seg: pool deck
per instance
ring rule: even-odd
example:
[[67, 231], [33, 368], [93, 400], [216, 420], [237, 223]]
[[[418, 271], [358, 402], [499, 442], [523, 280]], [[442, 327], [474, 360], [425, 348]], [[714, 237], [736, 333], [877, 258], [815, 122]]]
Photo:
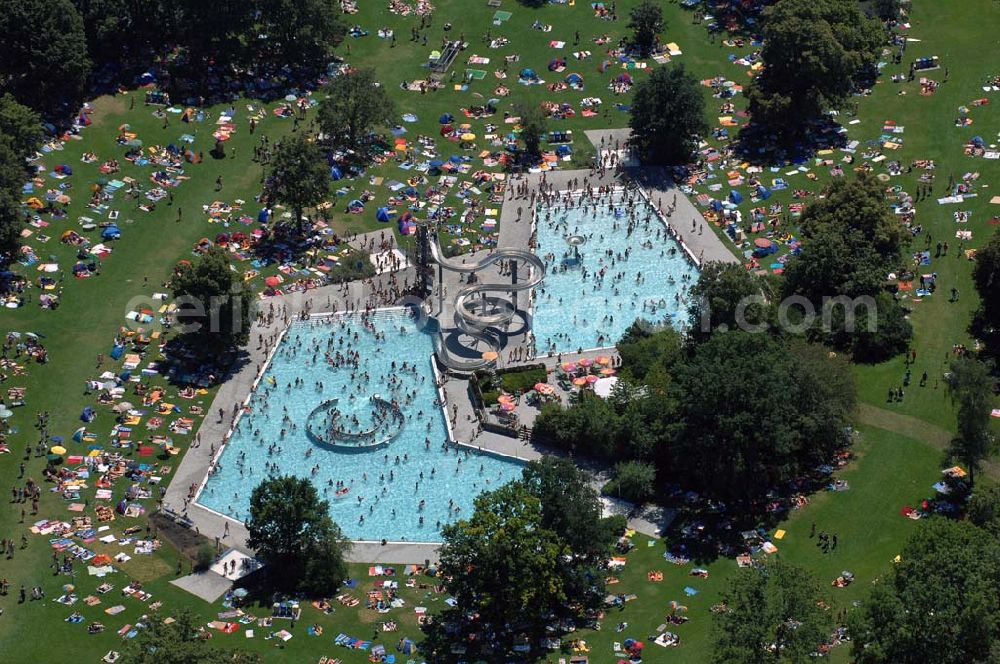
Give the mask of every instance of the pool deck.
[[[349, 303], [363, 303], [369, 295], [369, 288], [360, 281], [349, 283], [345, 294], [340, 286], [327, 286], [300, 293], [293, 293], [269, 299], [260, 305], [265, 309], [272, 304], [278, 312], [287, 306], [287, 317], [277, 315], [270, 326], [256, 322], [252, 325], [245, 357], [224, 380], [197, 434], [200, 444], [194, 443], [185, 454], [168, 487], [163, 502], [164, 507], [188, 518], [198, 532], [212, 539], [217, 537], [224, 546], [252, 554], [246, 545], [248, 533], [243, 524], [187, 500], [189, 489], [202, 486], [212, 459], [211, 448], [223, 441], [230, 428], [229, 414], [248, 399], [268, 359], [262, 348], [256, 348], [253, 340], [262, 334], [266, 339], [279, 334], [305, 309], [313, 314], [345, 310]], [[697, 261], [739, 261], [711, 227], [701, 234], [691, 230], [690, 220], [707, 225], [698, 209], [658, 171], [630, 172], [639, 181], [652, 204], [661, 199], [669, 206], [677, 195], [676, 212], [666, 219]], [[470, 399], [467, 380], [446, 377], [445, 386], [449, 405], [459, 406], [451, 434], [456, 441], [494, 453], [529, 461], [557, 451], [543, 448], [534, 443], [489, 432], [478, 432], [478, 422]], [[389, 563], [421, 563], [437, 560], [438, 544], [409, 542], [356, 542], [346, 557], [352, 562]], [[517, 207], [530, 207], [528, 200], [507, 197], [501, 209], [499, 246], [527, 248], [532, 234], [530, 213], [517, 222]], [[612, 184], [617, 180], [611, 170], [603, 176], [586, 170], [548, 172], [543, 177], [558, 190], [567, 190], [570, 180], [587, 178], [594, 186]], [[658, 509], [646, 509], [630, 518], [630, 525], [645, 534], [656, 536], [672, 516]], [[507, 338], [500, 364], [504, 365], [505, 352], [529, 344], [530, 339], [524, 330]], [[350, 238], [350, 245], [360, 248], [383, 237], [383, 230]], [[622, 140], [627, 130], [586, 132], [596, 145], [602, 136]], [[604, 349], [562, 354], [562, 360], [614, 353]], [[511, 187], [526, 181], [535, 189], [544, 175], [530, 174], [511, 181]], [[541, 362], [551, 369], [559, 362], [559, 356], [544, 356], [523, 363]], [[397, 279], [415, 281], [415, 270], [409, 266], [396, 273]], [[460, 288], [457, 275], [445, 272], [448, 290]], [[376, 283], [388, 283], [390, 274], [381, 274], [374, 278]], [[220, 408], [228, 415], [220, 419], [216, 415]]]

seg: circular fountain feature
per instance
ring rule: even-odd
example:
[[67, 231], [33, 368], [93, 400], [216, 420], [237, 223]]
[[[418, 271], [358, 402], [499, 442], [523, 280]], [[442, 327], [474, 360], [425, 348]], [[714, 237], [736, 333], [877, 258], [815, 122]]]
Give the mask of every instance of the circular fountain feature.
[[335, 398], [324, 401], [314, 408], [307, 418], [305, 430], [309, 439], [316, 444], [341, 451], [366, 451], [384, 447], [391, 443], [401, 432], [405, 423], [405, 418], [399, 406], [393, 401], [387, 400], [376, 394], [370, 398], [371, 410], [370, 422], [362, 422], [356, 415], [352, 416], [342, 412], [339, 407], [340, 400]]
[[580, 256], [579, 247], [586, 243], [586, 237], [582, 235], [571, 235], [565, 238], [566, 242], [571, 248], [572, 253], [564, 255], [562, 263], [567, 266], [574, 266], [580, 264]]

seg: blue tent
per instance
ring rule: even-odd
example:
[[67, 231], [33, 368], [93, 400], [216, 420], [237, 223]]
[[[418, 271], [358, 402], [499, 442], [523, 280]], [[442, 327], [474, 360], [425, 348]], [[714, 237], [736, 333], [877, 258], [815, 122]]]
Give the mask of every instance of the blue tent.
[[583, 78], [580, 74], [576, 73], [572, 73], [565, 77], [565, 83], [572, 85], [579, 84], [583, 82]]
[[86, 432], [86, 427], [79, 427], [74, 433], [72, 437], [73, 440], [78, 443], [83, 442], [83, 436]]
[[568, 145], [564, 145], [557, 146], [556, 153], [560, 156], [565, 156], [571, 154], [572, 148]]
[[124, 353], [125, 348], [121, 345], [115, 345], [112, 350], [110, 354], [111, 359], [117, 360], [121, 358]]
[[265, 208], [260, 210], [257, 217], [257, 221], [260, 223], [267, 223], [269, 219], [270, 215], [270, 211]]
[[115, 225], [110, 225], [103, 229], [101, 235], [102, 239], [107, 240], [119, 239], [121, 236], [121, 232], [119, 228]]
[[771, 195], [771, 191], [763, 185], [758, 185], [757, 190], [757, 194], [760, 199], [765, 200], [769, 199]]
[[729, 196], [729, 200], [733, 203], [738, 205], [744, 201], [743, 196], [739, 192], [735, 190], [731, 190]]
[[720, 211], [723, 207], [721, 202], [717, 199], [713, 199], [710, 203], [710, 208], [715, 211]]
[[456, 164], [461, 163], [462, 159], [463, 158], [457, 155], [451, 155], [449, 159], [451, 162]]
[[538, 78], [537, 74], [530, 68], [525, 68], [520, 71], [519, 77], [523, 79], [530, 80], [534, 80]]
[[444, 113], [439, 118], [439, 123], [443, 125], [451, 123], [453, 120], [453, 116], [449, 113]]
[[332, 179], [337, 180], [341, 179], [343, 176], [342, 172], [339, 167], [334, 165], [330, 167], [330, 172]]
[[376, 212], [376, 220], [383, 222], [387, 222], [390, 220], [391, 214], [387, 207], [379, 207]]
[[439, 168], [444, 165], [444, 161], [437, 159], [433, 160], [432, 159], [429, 163], [430, 168]]
[[93, 409], [89, 406], [84, 408], [80, 416], [81, 421], [87, 422], [91, 422], [95, 419], [96, 415]]

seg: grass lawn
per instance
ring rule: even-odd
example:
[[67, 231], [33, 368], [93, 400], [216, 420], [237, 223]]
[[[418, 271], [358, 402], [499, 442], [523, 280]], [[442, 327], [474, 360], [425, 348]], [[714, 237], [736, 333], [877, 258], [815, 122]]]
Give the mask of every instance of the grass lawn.
[[[105, 369], [119, 370], [120, 362], [96, 368], [96, 356], [110, 353], [115, 334], [127, 323], [124, 315], [161, 289], [177, 260], [189, 258], [195, 241], [243, 226], [210, 224], [201, 207], [216, 201], [245, 201], [244, 211], [254, 218], [262, 167], [250, 160], [257, 137], [248, 134], [244, 101], [224, 160], [210, 157], [211, 133], [221, 108], [208, 109], [205, 124], [182, 125], [175, 115], [166, 129], [140, 101], [130, 111], [128, 95], [95, 100], [94, 124], [62, 151], [44, 155], [47, 168], [66, 162], [75, 170], [69, 216], [27, 238], [44, 263], [51, 254], [65, 275], [58, 310], [41, 310], [34, 301], [17, 310], [3, 309], [4, 330], [43, 333], [51, 362], [28, 365], [26, 376], [10, 378], [6, 385], [27, 387], [27, 405], [13, 416], [12, 454], [0, 457], [0, 487], [16, 485], [22, 449], [37, 440], [33, 414], [50, 411], [50, 432], [68, 438], [80, 424], [78, 413], [94, 399], [84, 394], [84, 384]], [[951, 430], [955, 415], [938, 381], [953, 343], [970, 343], [964, 330], [975, 303], [968, 261], [956, 258], [954, 210], [972, 210], [972, 246], [983, 244], [994, 228], [987, 221], [1000, 210], [988, 203], [1000, 163], [963, 156], [962, 143], [974, 134], [994, 138], [1000, 127], [995, 103], [972, 109], [973, 126], [959, 129], [952, 125], [958, 107], [981, 97], [984, 77], [1000, 73], [1000, 64], [987, 16], [995, 16], [995, 5], [985, 0], [945, 3], [915, 0], [908, 59], [938, 54], [951, 73], [933, 97], [919, 96], [916, 83], [892, 84], [886, 77], [907, 67], [890, 65], [872, 95], [859, 101], [858, 125], [848, 125], [852, 139], [878, 139], [885, 119], [906, 126], [904, 146], [890, 158], [936, 160], [936, 197], [950, 177], [978, 171], [978, 197], [959, 205], [919, 202], [917, 220], [952, 251], [925, 269], [939, 272], [940, 292], [913, 306], [918, 359], [905, 402], [885, 404], [886, 391], [903, 379], [902, 359], [856, 369], [862, 400]], [[513, 17], [500, 27], [489, 24], [495, 9], [480, 3], [441, 0], [426, 46], [406, 41], [413, 21], [388, 14], [382, 4], [370, 4], [348, 22], [361, 24], [371, 35], [346, 41], [340, 52], [353, 63], [374, 66], [404, 112], [418, 115], [404, 136], [413, 141], [420, 134], [438, 137], [438, 116], [447, 111], [461, 119], [461, 107], [485, 103], [499, 82], [493, 74], [505, 55], [520, 54], [505, 83], [512, 89], [494, 118], [470, 121], [480, 137], [489, 121], [508, 131], [501, 116], [513, 102], [570, 101], [577, 110], [583, 96], [603, 98], [600, 116], [551, 121], [551, 129], [571, 129], [576, 135], [572, 165], [585, 166], [593, 150], [581, 135], [584, 129], [624, 126], [628, 115], [614, 107], [629, 97], [615, 97], [605, 85], [621, 68], [597, 73], [604, 51], [591, 40], [606, 33], [614, 44], [624, 32], [626, 20], [610, 22], [594, 18], [588, 3], [529, 9], [506, 0]], [[811, 568], [825, 584], [846, 568], [858, 576], [854, 586], [830, 594], [838, 609], [861, 597], [872, 579], [886, 569], [914, 524], [898, 515], [899, 508], [924, 496], [938, 475], [940, 449], [867, 425], [857, 449], [860, 459], [841, 475], [851, 483], [849, 492], [814, 495], [811, 504], [788, 520], [778, 554]], [[0, 643], [20, 643], [19, 658], [49, 660], [64, 655], [67, 646], [86, 660], [120, 644], [117, 628], [136, 621], [148, 607], [119, 593], [127, 575], [142, 580], [167, 612], [189, 605], [209, 620], [219, 611], [170, 585], [179, 553], [166, 544], [153, 556], [135, 556], [110, 578], [117, 588], [97, 607], [66, 607], [53, 602], [63, 584], [72, 581], [81, 599], [100, 583], [78, 564], [76, 578], [52, 577], [45, 537], [29, 535], [29, 548], [0, 563], [0, 575], [10, 579], [14, 593], [0, 599]], [[176, 189], [172, 206], [162, 201], [153, 213], [140, 212], [119, 193], [114, 202], [123, 234], [97, 276], [77, 281], [70, 274], [77, 250], [57, 241], [63, 230], [78, 229], [77, 218], [87, 214], [88, 186], [99, 178], [98, 165], [79, 162], [84, 149], [121, 160], [125, 149], [114, 142], [122, 123], [129, 123], [146, 146], [176, 142], [182, 133], [195, 134], [192, 150], [205, 152], [205, 163], [184, 167], [189, 179]], [[608, 614], [603, 632], [584, 636], [601, 659], [610, 659], [611, 643], [630, 635], [643, 638], [662, 621], [671, 598], [689, 605], [691, 621], [674, 629], [683, 638], [681, 647], [668, 654], [679, 661], [708, 662], [709, 612], [735, 563], [724, 559], [710, 564], [710, 579], [696, 579], [662, 561], [662, 543], [649, 548], [639, 535], [638, 545], [621, 576], [621, 589], [639, 596], [619, 613]], [[309, 606], [279, 659], [260, 629], [255, 639], [216, 633], [215, 642], [258, 649], [276, 659], [301, 661], [332, 653], [348, 662], [366, 662], [367, 655], [331, 646], [337, 632], [370, 638], [376, 615], [339, 608], [333, 616], [321, 616]], [[454, 40], [463, 30], [470, 45], [455, 65], [462, 72], [469, 54], [491, 57], [486, 76], [464, 91], [446, 90], [425, 95], [398, 90], [399, 81], [423, 78], [427, 52], [439, 45], [447, 20], [455, 25], [447, 35]], [[679, 43], [684, 55], [677, 57], [701, 79], [723, 76], [745, 83], [745, 69], [726, 60], [729, 53], [750, 53], [707, 40], [706, 32], [675, 4], [668, 4], [666, 40]], [[387, 227], [374, 219], [374, 208], [388, 193], [382, 184], [364, 215], [342, 214], [344, 202], [369, 187], [367, 177], [341, 184], [349, 189], [335, 199], [334, 228], [349, 233]], [[583, 74], [586, 89], [550, 92], [543, 86], [519, 86], [515, 72], [529, 66], [550, 82], [573, 72]], [[400, 623], [400, 635], [419, 636], [412, 622], [412, 605], [424, 601], [432, 609], [444, 596], [406, 590], [407, 607], [390, 615]], [[812, 522], [841, 538], [837, 552], [823, 556], [807, 536]], [[20, 525], [20, 505], [0, 511], [0, 535], [18, 540], [27, 527]], [[291, 121], [274, 117], [271, 104], [257, 130], [275, 140], [291, 129]], [[90, 620], [103, 619], [109, 630], [100, 636], [86, 637], [85, 626], [62, 622], [76, 608]], [[69, 519], [65, 501], [55, 494], [43, 494], [40, 516]], [[17, 605], [19, 585], [44, 585], [47, 600]], [[108, 408], [98, 408], [98, 419], [87, 426], [104, 441], [114, 422]], [[400, 179], [398, 162], [389, 160], [366, 175]], [[123, 172], [149, 186], [150, 168], [123, 163]], [[482, 40], [487, 29], [512, 40], [506, 48], [490, 49]], [[814, 168], [818, 181], [794, 183], [818, 191], [828, 178], [825, 168]], [[396, 29], [397, 47], [374, 35], [384, 25]], [[567, 57], [566, 72], [548, 72], [547, 63], [555, 56]], [[316, 621], [326, 628], [322, 638], [306, 636], [304, 627]], [[667, 578], [658, 585], [645, 580], [650, 569], [663, 569]], [[44, 461], [29, 460], [26, 476], [39, 478]], [[893, 179], [914, 193], [916, 172]], [[105, 616], [103, 609], [121, 602], [127, 611], [115, 617]], [[113, 523], [114, 532], [145, 520], [120, 518]], [[438, 140], [440, 154], [462, 153], [459, 147]], [[212, 404], [212, 390], [183, 406]], [[719, 101], [709, 97], [708, 111], [715, 126]], [[534, 20], [554, 25], [550, 33], [530, 29]], [[962, 292], [958, 303], [946, 302], [952, 284]], [[927, 389], [915, 385], [924, 369], [932, 377]], [[33, 266], [15, 268], [32, 280], [40, 275]], [[573, 50], [593, 50], [592, 58], [576, 61]], [[627, 633], [615, 634], [614, 625], [623, 620], [631, 624]], [[363, 589], [369, 583], [364, 568], [354, 568]], [[617, 8], [623, 18], [635, 1], [623, 0]], [[787, 189], [772, 198], [787, 205], [792, 199]], [[489, 236], [470, 229], [466, 235], [476, 242]], [[46, 176], [39, 195], [58, 182]], [[682, 595], [688, 585], [700, 590], [693, 598]], [[187, 437], [177, 435], [173, 442], [186, 450]], [[564, 49], [550, 48], [550, 40], [566, 41]], [[222, 192], [213, 191], [218, 176], [225, 180]], [[68, 441], [71, 454], [86, 448]], [[452, 191], [446, 204], [461, 205]], [[572, 46], [578, 28], [582, 44]], [[53, 238], [38, 242], [41, 231]]]

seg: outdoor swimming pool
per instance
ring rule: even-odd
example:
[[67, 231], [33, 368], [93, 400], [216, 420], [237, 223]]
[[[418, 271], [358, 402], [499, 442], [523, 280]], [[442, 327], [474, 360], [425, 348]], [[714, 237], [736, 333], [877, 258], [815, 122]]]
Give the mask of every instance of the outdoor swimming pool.
[[[538, 255], [546, 262], [546, 279], [536, 291], [533, 325], [537, 352], [565, 352], [614, 345], [637, 318], [657, 323], [686, 324], [688, 314], [687, 290], [697, 281], [698, 270], [680, 245], [668, 233], [650, 205], [637, 195], [630, 207], [624, 193], [616, 193], [596, 206], [592, 203], [580, 207], [579, 199], [568, 209], [562, 202], [549, 208], [539, 206], [537, 220]], [[568, 239], [575, 236], [584, 240], [577, 248], [578, 259]]]
[[[322, 496], [330, 502], [330, 515], [350, 539], [440, 542], [440, 525], [471, 515], [474, 496], [520, 476], [521, 463], [503, 457], [441, 448], [447, 437], [445, 419], [438, 404], [430, 358], [433, 349], [431, 336], [420, 330], [405, 310], [381, 310], [366, 319], [357, 313], [293, 324], [280, 343], [251, 402], [219, 460], [220, 468], [209, 478], [197, 501], [203, 506], [243, 521], [248, 516], [250, 491], [270, 473], [310, 477]], [[343, 450], [309, 439], [305, 426], [316, 407], [336, 401], [340, 427], [353, 430], [375, 430], [373, 437], [346, 442]], [[402, 427], [378, 417], [372, 396], [396, 401], [403, 418]]]

